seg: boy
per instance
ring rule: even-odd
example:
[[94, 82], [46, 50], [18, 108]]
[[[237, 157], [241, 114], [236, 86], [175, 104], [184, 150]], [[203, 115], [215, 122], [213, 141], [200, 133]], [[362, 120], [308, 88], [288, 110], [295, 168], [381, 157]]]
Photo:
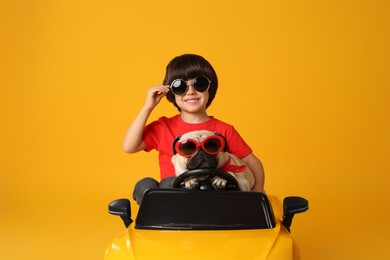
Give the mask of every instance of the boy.
[[[123, 150], [129, 153], [134, 153], [142, 150], [149, 151], [155, 148], [159, 153], [161, 183], [151, 178], [145, 178], [137, 183], [132, 197], [140, 204], [144, 193], [147, 189], [159, 187], [170, 187], [175, 177], [175, 172], [170, 159], [173, 155], [172, 144], [176, 137], [190, 131], [201, 130], [207, 130], [221, 133], [228, 141], [229, 152], [242, 159], [254, 174], [255, 178], [255, 185], [251, 191], [263, 192], [264, 180], [264, 173], [262, 164], [232, 125], [223, 122], [207, 114], [207, 110], [215, 97], [218, 87], [218, 79], [214, 69], [208, 61], [199, 55], [191, 54], [184, 54], [173, 59], [167, 66], [163, 85], [152, 87], [148, 91], [145, 103], [127, 131], [123, 143]], [[179, 110], [180, 114], [170, 118], [162, 117], [146, 126], [147, 120], [154, 109], [164, 96]]]

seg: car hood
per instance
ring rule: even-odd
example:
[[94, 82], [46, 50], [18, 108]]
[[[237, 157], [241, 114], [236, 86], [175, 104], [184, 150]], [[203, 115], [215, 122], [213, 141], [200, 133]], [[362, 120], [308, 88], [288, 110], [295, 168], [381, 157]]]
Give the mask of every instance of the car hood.
[[114, 239], [107, 248], [104, 260], [157, 259], [247, 259], [256, 259], [279, 260], [294, 259], [293, 241], [291, 236], [280, 222], [281, 216], [281, 205], [277, 199], [271, 198], [271, 202], [273, 206], [275, 215], [275, 219], [279, 219], [274, 228], [266, 229], [224, 230], [157, 230], [135, 229], [133, 222], [126, 231], [126, 232]]
[[[148, 230], [141, 230], [129, 228], [128, 233], [127, 249], [129, 254], [136, 259], [232, 259], [266, 259], [272, 250], [279, 235], [280, 231], [280, 224], [276, 227], [272, 229], [249, 230], [191, 231]], [[290, 247], [284, 247], [290, 252]]]

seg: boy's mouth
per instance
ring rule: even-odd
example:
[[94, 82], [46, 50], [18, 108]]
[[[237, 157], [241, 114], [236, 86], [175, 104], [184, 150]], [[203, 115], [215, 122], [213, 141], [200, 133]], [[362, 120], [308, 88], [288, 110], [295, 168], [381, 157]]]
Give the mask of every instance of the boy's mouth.
[[199, 102], [200, 99], [199, 98], [195, 98], [193, 99], [187, 99], [183, 101], [186, 103], [188, 103], [193, 104]]

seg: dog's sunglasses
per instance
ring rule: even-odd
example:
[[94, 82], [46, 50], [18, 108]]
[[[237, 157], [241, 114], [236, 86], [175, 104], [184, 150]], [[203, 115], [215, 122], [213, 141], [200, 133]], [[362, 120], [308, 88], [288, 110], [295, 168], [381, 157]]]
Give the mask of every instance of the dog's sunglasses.
[[[171, 83], [170, 88], [175, 95], [181, 96], [185, 94], [188, 90], [189, 88], [189, 84], [185, 81], [181, 79], [176, 79]], [[211, 81], [206, 77], [204, 76], [199, 76], [194, 79], [192, 84], [196, 91], [199, 92], [204, 92], [208, 90], [210, 86]]]
[[205, 138], [203, 141], [199, 142], [195, 140], [191, 139], [182, 140], [175, 143], [175, 151], [182, 156], [188, 158], [194, 155], [198, 150], [201, 146], [206, 153], [214, 155], [224, 150], [226, 145], [225, 140], [222, 136], [215, 135]]

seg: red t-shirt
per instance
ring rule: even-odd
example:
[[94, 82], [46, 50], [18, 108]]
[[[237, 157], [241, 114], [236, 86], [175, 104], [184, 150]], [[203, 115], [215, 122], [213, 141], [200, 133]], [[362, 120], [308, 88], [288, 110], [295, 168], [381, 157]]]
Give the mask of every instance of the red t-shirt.
[[146, 145], [145, 151], [149, 152], [155, 148], [159, 153], [160, 175], [161, 179], [172, 176], [175, 176], [174, 168], [171, 159], [173, 155], [173, 143], [176, 137], [192, 131], [201, 130], [206, 130], [220, 133], [225, 136], [227, 143], [228, 151], [240, 158], [242, 158], [252, 153], [252, 150], [246, 143], [232, 125], [223, 122], [212, 117], [208, 121], [197, 124], [191, 124], [184, 122], [178, 114], [172, 118], [162, 117], [144, 127], [143, 140]]

